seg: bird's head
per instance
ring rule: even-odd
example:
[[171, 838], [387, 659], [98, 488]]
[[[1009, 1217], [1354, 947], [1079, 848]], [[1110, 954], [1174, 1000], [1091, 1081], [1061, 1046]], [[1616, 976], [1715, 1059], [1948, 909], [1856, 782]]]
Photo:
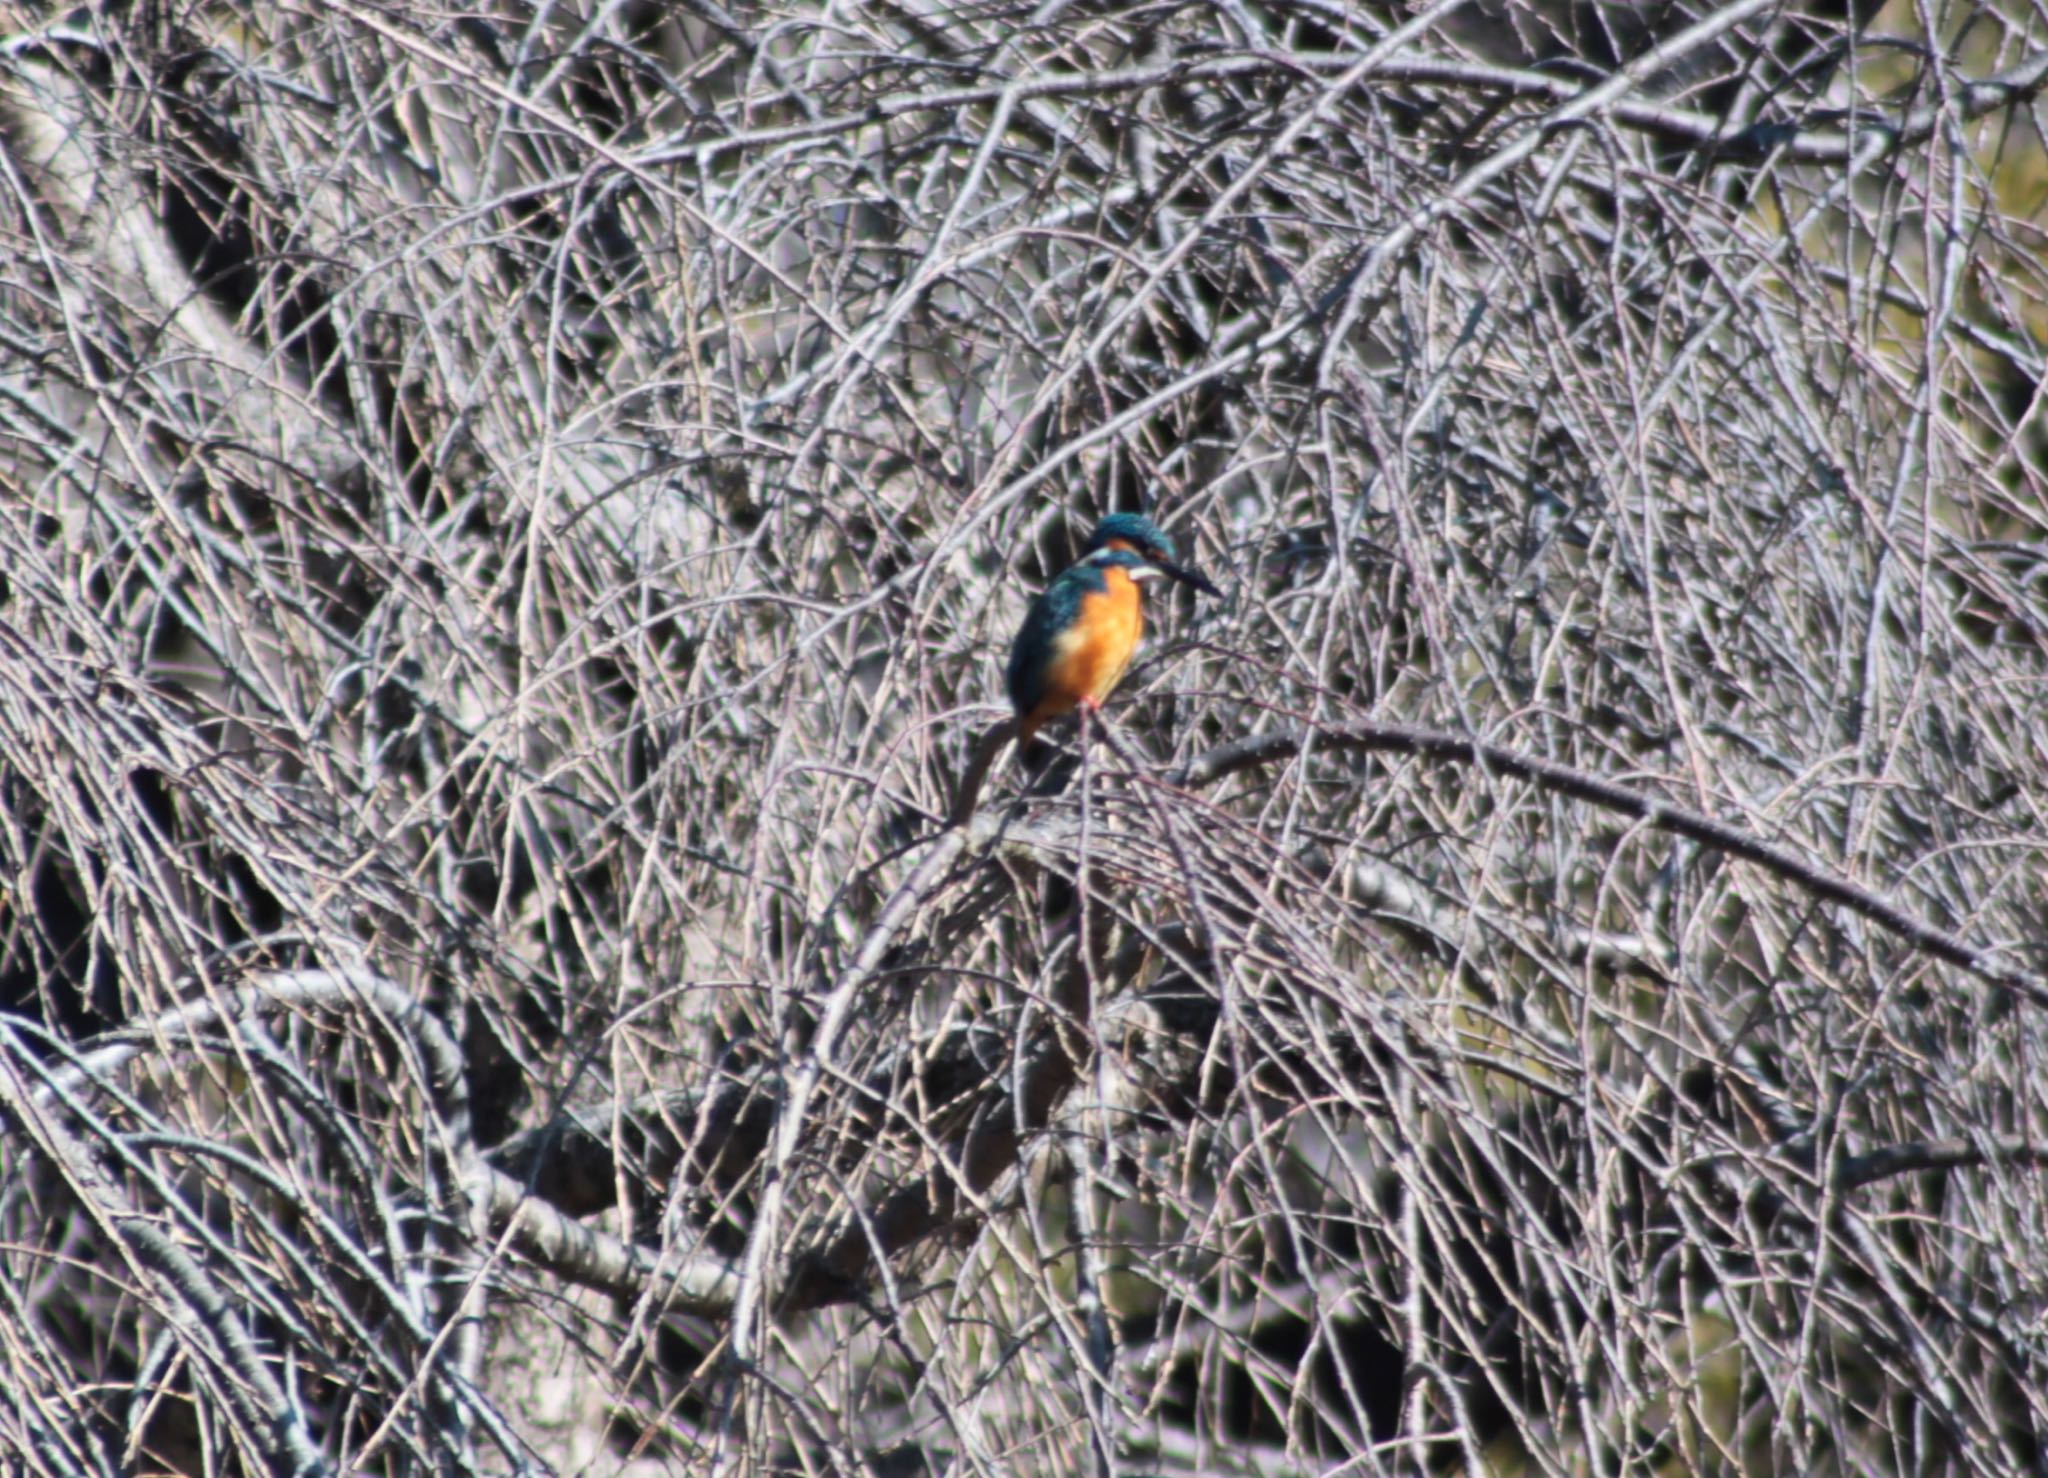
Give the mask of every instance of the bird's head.
[[1114, 513], [1102, 519], [1090, 536], [1084, 558], [1089, 563], [1099, 563], [1105, 555], [1131, 555], [1136, 563], [1118, 561], [1135, 580], [1143, 581], [1165, 575], [1210, 595], [1221, 598], [1221, 590], [1197, 572], [1178, 563], [1173, 540], [1146, 516], [1130, 513]]

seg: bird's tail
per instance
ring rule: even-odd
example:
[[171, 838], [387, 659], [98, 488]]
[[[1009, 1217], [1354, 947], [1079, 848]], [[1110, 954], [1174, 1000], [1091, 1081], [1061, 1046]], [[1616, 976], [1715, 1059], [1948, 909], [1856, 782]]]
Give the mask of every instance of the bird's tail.
[[[995, 761], [1020, 727], [1020, 720], [1012, 719], [992, 726], [982, 735], [957, 785], [948, 820], [950, 825], [963, 825], [972, 818], [978, 803], [980, 792]], [[1033, 723], [1025, 726], [1025, 734], [1018, 740], [1020, 756], [1037, 726]]]

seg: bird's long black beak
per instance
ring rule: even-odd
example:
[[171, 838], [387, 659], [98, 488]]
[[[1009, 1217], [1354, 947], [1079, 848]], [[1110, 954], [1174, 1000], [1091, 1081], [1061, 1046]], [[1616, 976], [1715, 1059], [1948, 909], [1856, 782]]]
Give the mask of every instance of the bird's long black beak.
[[1216, 585], [1194, 570], [1159, 559], [1154, 558], [1150, 561], [1170, 577], [1199, 591], [1216, 598], [1223, 598], [1223, 593]]

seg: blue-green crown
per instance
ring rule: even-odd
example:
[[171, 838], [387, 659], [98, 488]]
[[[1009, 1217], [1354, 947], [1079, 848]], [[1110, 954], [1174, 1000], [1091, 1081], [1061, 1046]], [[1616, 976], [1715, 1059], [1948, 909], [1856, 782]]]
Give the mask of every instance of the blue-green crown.
[[1084, 555], [1103, 548], [1114, 541], [1121, 541], [1129, 544], [1141, 553], [1171, 562], [1177, 558], [1175, 546], [1171, 538], [1146, 516], [1132, 513], [1114, 513], [1102, 519], [1089, 538]]

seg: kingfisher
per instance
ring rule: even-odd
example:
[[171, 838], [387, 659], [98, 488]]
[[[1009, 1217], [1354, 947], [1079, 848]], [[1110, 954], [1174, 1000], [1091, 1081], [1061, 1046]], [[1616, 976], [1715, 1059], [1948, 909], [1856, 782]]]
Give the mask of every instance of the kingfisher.
[[1217, 598], [1223, 592], [1198, 573], [1177, 563], [1174, 542], [1149, 518], [1119, 512], [1102, 519], [1092, 534], [1080, 561], [1059, 575], [1033, 602], [1014, 641], [1006, 670], [1007, 689], [1016, 715], [1016, 741], [1021, 754], [1041, 725], [1078, 707], [1095, 712], [1123, 678], [1143, 633], [1142, 585], [1164, 575]]

